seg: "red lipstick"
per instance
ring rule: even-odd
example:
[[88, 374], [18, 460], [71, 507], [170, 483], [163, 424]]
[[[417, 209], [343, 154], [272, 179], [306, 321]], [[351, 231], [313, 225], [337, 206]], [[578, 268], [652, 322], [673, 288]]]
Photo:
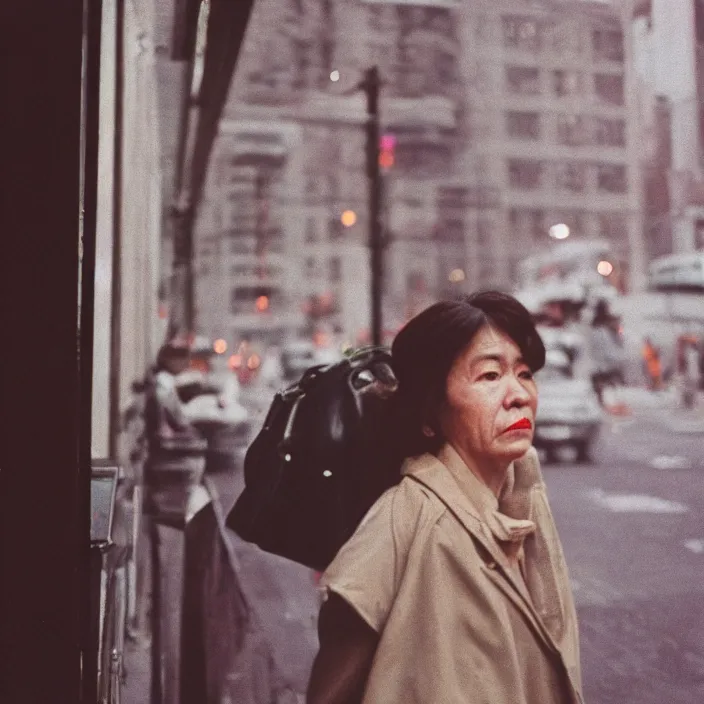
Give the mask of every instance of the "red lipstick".
[[531, 421], [526, 418], [522, 418], [507, 428], [504, 432], [515, 430], [528, 430], [532, 429], [532, 425]]

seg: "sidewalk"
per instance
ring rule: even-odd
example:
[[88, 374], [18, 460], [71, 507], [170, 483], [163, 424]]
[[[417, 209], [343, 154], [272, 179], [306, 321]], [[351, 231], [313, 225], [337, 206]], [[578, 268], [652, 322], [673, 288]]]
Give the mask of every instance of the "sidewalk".
[[[206, 604], [206, 611], [210, 613], [209, 629], [211, 648], [204, 654], [216, 670], [229, 672], [222, 697], [216, 704], [303, 704], [313, 658], [317, 649], [317, 614], [320, 602], [311, 570], [265, 552], [239, 539], [232, 531], [224, 530], [233, 556], [240, 585], [246, 595], [251, 611], [251, 621], [244, 632], [229, 616], [231, 598], [224, 563], [213, 564], [214, 572], [205, 575], [217, 590], [210, 592], [204, 583], [204, 593], [214, 594], [214, 600]], [[151, 652], [149, 642], [126, 642], [124, 658], [123, 704], [148, 704], [150, 700], [151, 666]], [[234, 477], [223, 477], [209, 485], [209, 491], [220, 498], [219, 504], [226, 513], [241, 490], [243, 481], [241, 468]], [[166, 697], [162, 704], [171, 704], [176, 700]], [[178, 704], [197, 704], [191, 701], [182, 701]], [[148, 601], [152, 590], [146, 589]]]
[[134, 641], [126, 640], [125, 646], [123, 676], [123, 687], [122, 692], [124, 704], [148, 704], [150, 696], [151, 675], [150, 671], [151, 665], [150, 642], [145, 640]]
[[654, 392], [642, 387], [631, 386], [620, 389], [618, 393], [620, 399], [630, 407], [633, 416], [645, 417], [660, 424], [664, 425], [674, 433], [691, 434], [697, 434], [704, 433], [704, 395], [700, 393], [694, 408], [686, 409], [681, 407], [677, 393], [674, 389], [670, 389]]

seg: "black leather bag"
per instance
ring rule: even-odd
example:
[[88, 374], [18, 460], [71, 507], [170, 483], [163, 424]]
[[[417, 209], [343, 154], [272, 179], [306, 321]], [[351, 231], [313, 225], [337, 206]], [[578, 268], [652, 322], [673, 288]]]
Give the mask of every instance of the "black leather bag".
[[303, 564], [322, 572], [346, 540], [350, 537], [369, 508], [384, 491], [399, 481], [400, 458], [394, 448], [390, 411], [397, 383], [392, 371], [390, 354], [382, 348], [365, 348], [333, 365], [311, 367], [298, 382], [276, 395], [260, 432], [247, 451], [245, 459], [245, 488], [227, 518], [227, 525], [245, 540], [256, 544], [264, 550]]

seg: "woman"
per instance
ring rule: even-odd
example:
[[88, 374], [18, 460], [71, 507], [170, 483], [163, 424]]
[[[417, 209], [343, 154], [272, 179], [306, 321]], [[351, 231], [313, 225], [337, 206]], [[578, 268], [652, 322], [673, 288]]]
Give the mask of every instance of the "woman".
[[399, 385], [396, 397], [403, 412], [399, 434], [407, 444], [401, 482], [380, 498], [321, 578], [325, 596], [319, 619], [320, 650], [313, 667], [308, 694], [308, 704], [549, 704], [582, 702], [577, 623], [567, 571], [532, 442], [538, 394], [533, 374], [544, 365], [545, 349], [525, 308], [511, 296], [487, 291], [457, 301], [436, 303], [408, 323], [396, 338], [391, 351]]

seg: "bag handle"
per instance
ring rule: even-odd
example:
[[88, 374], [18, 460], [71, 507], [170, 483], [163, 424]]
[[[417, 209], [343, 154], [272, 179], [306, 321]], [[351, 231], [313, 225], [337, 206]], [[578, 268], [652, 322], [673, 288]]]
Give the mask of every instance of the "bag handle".
[[289, 452], [292, 441], [294, 423], [301, 402], [305, 395], [303, 392], [294, 401], [286, 423], [282, 439], [279, 444], [278, 449], [280, 457], [287, 462], [291, 459]]

